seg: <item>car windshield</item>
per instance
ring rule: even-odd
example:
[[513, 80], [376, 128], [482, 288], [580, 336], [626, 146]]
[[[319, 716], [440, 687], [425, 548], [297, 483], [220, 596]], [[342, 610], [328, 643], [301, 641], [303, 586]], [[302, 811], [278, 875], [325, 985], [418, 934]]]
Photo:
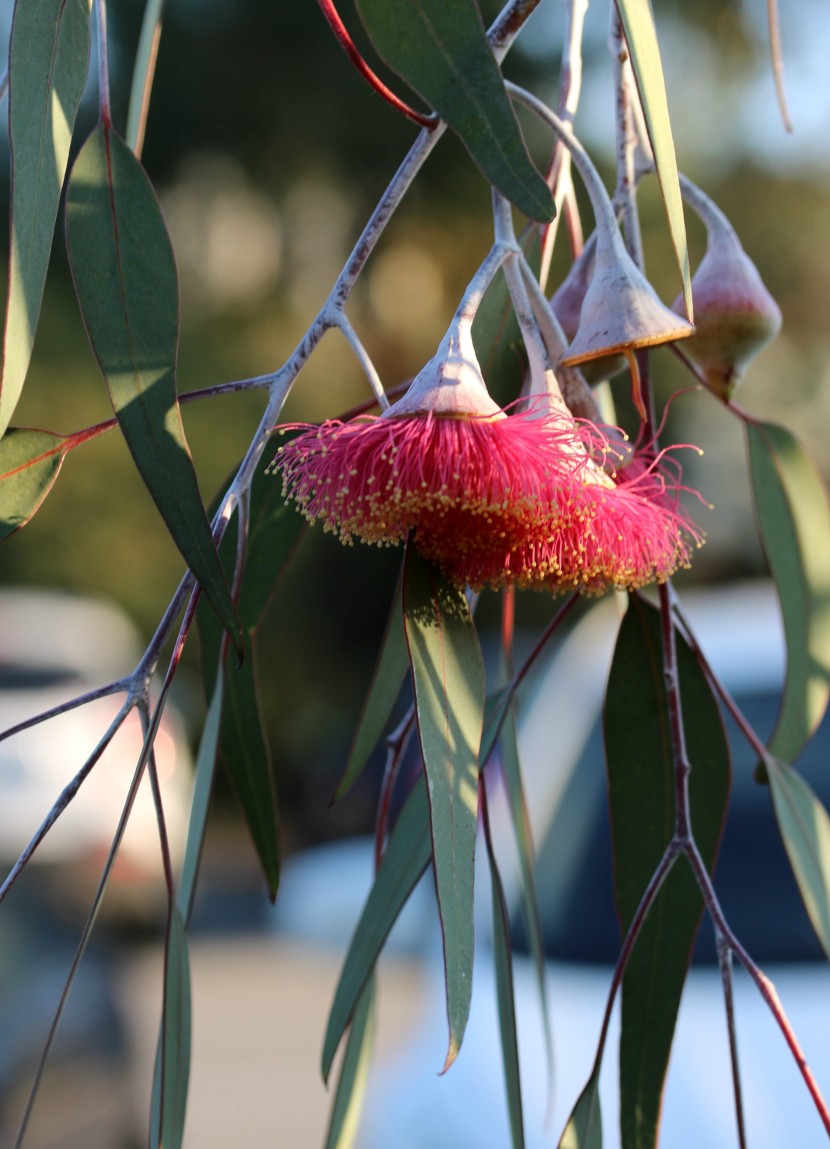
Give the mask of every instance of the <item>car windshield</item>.
[[[550, 958], [578, 962], [612, 964], [617, 960], [621, 937], [613, 899], [613, 872], [601, 726], [596, 724], [538, 853], [537, 880], [545, 953]], [[822, 952], [804, 908], [775, 821], [769, 788], [753, 780], [757, 758], [727, 715], [726, 725], [732, 749], [732, 789], [715, 874], [715, 888], [730, 924], [750, 953], [760, 962], [822, 960]], [[824, 803], [830, 802], [830, 722], [826, 719], [797, 765]], [[778, 695], [771, 693], [736, 696], [739, 707], [762, 737], [771, 732], [778, 709]], [[712, 925], [703, 919], [693, 959], [697, 963], [716, 962]], [[523, 922], [516, 922], [514, 943], [520, 952], [527, 949]]]

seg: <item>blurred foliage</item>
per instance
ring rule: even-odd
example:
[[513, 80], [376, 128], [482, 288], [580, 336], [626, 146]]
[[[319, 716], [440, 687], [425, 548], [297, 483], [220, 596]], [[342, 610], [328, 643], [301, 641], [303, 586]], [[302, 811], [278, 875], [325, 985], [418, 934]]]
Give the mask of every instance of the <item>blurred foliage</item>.
[[[314, 3], [270, 4], [262, 0], [172, 0], [168, 5], [143, 159], [161, 195], [180, 265], [182, 322], [179, 391], [268, 372], [287, 358], [324, 298], [364, 221], [418, 130], [380, 101], [351, 68]], [[304, 806], [309, 837], [334, 824], [325, 806], [342, 769], [399, 568], [399, 554], [362, 547], [347, 551], [319, 531], [310, 531], [276, 597], [259, 645], [265, 716], [274, 748], [282, 804]], [[738, 398], [757, 415], [785, 418], [830, 475], [821, 429], [828, 425], [825, 251], [830, 250], [830, 190], [815, 178], [761, 169], [745, 157], [713, 172], [698, 155], [686, 162], [681, 131], [676, 139], [681, 164], [729, 214], [784, 313], [784, 333], [752, 370]], [[180, 561], [121, 439], [115, 433], [96, 439], [69, 457], [55, 489], [31, 525], [5, 543], [2, 583], [55, 584], [116, 598], [149, 634], [181, 575]], [[389, 388], [410, 377], [433, 351], [459, 296], [490, 240], [489, 190], [458, 142], [445, 138], [381, 243], [350, 303], [350, 313]], [[62, 242], [56, 244], [30, 376], [15, 422], [67, 432], [110, 417], [111, 411], [72, 297]], [[688, 438], [705, 446], [735, 434], [735, 470], [715, 475], [703, 464], [689, 464], [689, 482], [724, 501], [705, 518], [710, 541], [695, 571], [746, 574], [760, 569], [737, 431], [711, 396], [678, 400], [671, 417], [686, 421]], [[209, 500], [250, 439], [263, 407], [262, 396], [242, 394], [186, 404], [182, 412], [205, 499]], [[341, 337], [332, 332], [303, 371], [285, 417], [317, 419], [366, 399], [363, 376]], [[691, 21], [695, 40], [713, 53], [704, 72], [727, 53], [738, 76], [758, 68], [758, 44], [736, 8], [709, 0], [693, 5], [660, 3], [657, 20]], [[648, 271], [667, 301], [678, 289], [657, 190], [647, 184], [641, 192]], [[114, 59], [115, 123], [122, 127], [143, 2], [114, 5], [110, 21], [124, 49]], [[653, 357], [663, 395], [689, 382], [667, 351]], [[510, 78], [539, 80], [540, 58], [516, 51], [507, 60]], [[372, 800], [357, 795], [337, 818], [368, 824]], [[556, 35], [555, 14], [546, 4], [530, 24], [529, 35]], [[545, 596], [522, 596], [520, 618], [550, 613]], [[701, 254], [702, 232], [689, 220], [693, 268]], [[528, 137], [542, 164], [550, 141], [535, 131]], [[605, 66], [605, 42], [595, 38], [588, 53]], [[758, 112], [782, 132], [773, 104]], [[356, 39], [365, 45], [357, 19], [345, 13]], [[614, 386], [624, 416], [627, 384]], [[88, 105], [80, 118], [91, 128], [95, 110]], [[563, 251], [554, 262], [554, 276], [566, 265]], [[483, 3], [486, 18], [500, 6]]]

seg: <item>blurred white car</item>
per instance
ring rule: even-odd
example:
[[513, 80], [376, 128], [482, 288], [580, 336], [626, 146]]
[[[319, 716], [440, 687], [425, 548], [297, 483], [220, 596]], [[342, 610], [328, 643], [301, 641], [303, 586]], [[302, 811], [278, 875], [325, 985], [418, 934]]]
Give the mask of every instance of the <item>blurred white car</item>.
[[[136, 632], [121, 611], [103, 603], [51, 591], [3, 590], [0, 594], [0, 733], [28, 718], [132, 672], [141, 650]], [[86, 914], [117, 827], [143, 742], [139, 715], [133, 710], [66, 809], [51, 827], [29, 863], [42, 892], [66, 914]], [[97, 700], [0, 741], [0, 862], [5, 876], [63, 791], [92, 752], [124, 701], [122, 693]], [[156, 813], [149, 782], [144, 776], [127, 826], [101, 910], [105, 918], [128, 925], [157, 922], [166, 898]], [[192, 761], [176, 711], [168, 707], [156, 740], [156, 756], [173, 863], [181, 858], [186, 834], [192, 784]]]
[[[556, 1146], [570, 1111], [590, 1074], [620, 935], [613, 906], [610, 840], [605, 792], [600, 712], [617, 626], [614, 600], [609, 598], [582, 620], [520, 699], [520, 750], [539, 861], [538, 874], [554, 1047], [552, 1106], [535, 976], [517, 927], [514, 969], [527, 1148]], [[447, 1073], [439, 1077], [447, 1040], [440, 948], [435, 937], [421, 1027], [402, 1051], [376, 1066], [368, 1088], [366, 1112], [357, 1143], [359, 1149], [445, 1149], [506, 1149], [511, 1143], [502, 1073], [493, 959], [489, 939], [489, 877], [483, 867], [477, 874], [479, 905], [472, 1013], [459, 1058]], [[830, 973], [801, 904], [775, 825], [768, 790], [752, 781], [754, 757], [739, 737], [733, 737], [733, 791], [715, 881], [728, 919], [748, 950], [772, 978], [821, 1088], [830, 1095]], [[735, 1149], [737, 1137], [723, 998], [708, 921], [704, 917], [695, 958], [684, 993], [664, 1098], [661, 1143], [671, 1149]], [[770, 585], [748, 584], [683, 598], [687, 614], [711, 664], [762, 734], [770, 733], [776, 714], [785, 660], [777, 600]], [[756, 1149], [826, 1145], [827, 1135], [781, 1035], [757, 991], [736, 964], [735, 985], [738, 1041], [749, 1145]], [[606, 1048], [600, 1087], [604, 1147], [619, 1149], [617, 1065], [618, 1006]], [[826, 803], [830, 795], [830, 725], [827, 721], [799, 764]], [[517, 884], [507, 875], [508, 898], [517, 909]], [[511, 838], [504, 816], [499, 838]]]

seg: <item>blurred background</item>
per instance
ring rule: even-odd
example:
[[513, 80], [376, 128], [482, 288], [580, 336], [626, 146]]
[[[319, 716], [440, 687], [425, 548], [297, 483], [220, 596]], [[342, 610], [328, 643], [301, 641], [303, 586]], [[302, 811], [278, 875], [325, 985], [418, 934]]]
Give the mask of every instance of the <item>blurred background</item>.
[[[411, 142], [416, 129], [380, 101], [350, 67], [314, 4], [270, 4], [263, 0], [168, 0], [143, 160], [159, 194], [175, 247], [181, 282], [180, 392], [268, 372], [283, 363], [315, 315], [368, 215]], [[822, 0], [791, 0], [783, 17], [783, 52], [794, 133], [786, 133], [775, 101], [764, 0], [702, 0], [694, 5], [662, 0], [655, 4], [680, 167], [723, 207], [784, 313], [784, 331], [748, 373], [739, 398], [751, 412], [787, 422], [830, 477], [825, 444], [830, 411], [827, 261], [830, 250], [830, 91], [825, 81], [830, 15]], [[257, 637], [262, 702], [274, 759], [286, 852], [371, 829], [377, 770], [338, 807], [329, 807], [365, 691], [400, 563], [394, 551], [341, 547], [329, 535], [309, 531]], [[113, 603], [136, 627], [135, 643], [151, 635], [180, 577], [182, 567], [117, 433], [91, 441], [69, 457], [53, 492], [31, 524], [4, 543], [0, 587], [59, 588]], [[490, 243], [489, 193], [460, 144], [445, 137], [393, 221], [352, 296], [348, 311], [388, 388], [412, 376], [433, 352], [465, 285]], [[230, 795], [220, 776], [195, 929], [219, 945], [199, 957], [214, 988], [195, 1001], [197, 1050], [210, 1031], [209, 1010], [239, 1013], [241, 1006], [216, 995], [230, 974], [221, 957], [250, 963], [251, 1020], [275, 985], [271, 953], [215, 939], [263, 929], [271, 914]], [[709, 539], [686, 578], [725, 580], [762, 574], [763, 561], [755, 535], [740, 426], [709, 394], [690, 394], [674, 405], [675, 433], [707, 450], [702, 463], [687, 463], [687, 479], [717, 506], [700, 517]], [[109, 417], [111, 411], [72, 296], [60, 223], [32, 367], [15, 423], [67, 433]], [[115, 922], [101, 946], [99, 987], [110, 979], [129, 988], [102, 996], [101, 1008], [111, 1009], [115, 1049], [137, 1041], [146, 1060], [158, 1017], [157, 919]], [[241, 394], [186, 404], [182, 415], [207, 502], [248, 444], [263, 407], [262, 396]], [[368, 397], [364, 378], [344, 341], [330, 333], [302, 373], [286, 407], [286, 418], [316, 419], [341, 412]], [[610, 182], [613, 157], [613, 107], [607, 46], [607, 5], [596, 3], [589, 9], [579, 133]], [[507, 75], [554, 100], [563, 21], [561, 4], [545, 0], [507, 61]], [[110, 6], [116, 127], [123, 128], [142, 3], [125, 0]], [[667, 303], [678, 290], [659, 198], [650, 185], [641, 194], [648, 273]], [[185, 773], [204, 708], [193, 650], [177, 683], [177, 737]], [[336, 959], [323, 959], [311, 1005], [299, 994], [311, 1081]], [[77, 915], [28, 914], [27, 876], [7, 908], [27, 940], [58, 929], [77, 936]], [[658, 350], [652, 370], [663, 397], [689, 383], [671, 355]], [[530, 627], [549, 616], [550, 602], [527, 595], [519, 604], [520, 625]], [[94, 126], [97, 97], [91, 89], [81, 109], [78, 139]], [[550, 142], [527, 122], [528, 144], [542, 167]], [[703, 252], [703, 230], [689, 217], [693, 268]], [[124, 935], [143, 938], [125, 978]], [[322, 1090], [308, 1109], [319, 1133], [325, 1119]], [[0, 16], [0, 34], [7, 38], [11, 15], [8, 4]], [[495, 617], [495, 602], [482, 602], [483, 624]], [[64, 933], [45, 949], [63, 955]], [[614, 385], [625, 418], [625, 382]], [[256, 1038], [244, 1039], [254, 1071]], [[489, 0], [480, 5], [487, 19], [500, 8]], [[560, 251], [550, 289], [566, 265]], [[206, 1129], [192, 1145], [215, 1145]], [[343, 13], [361, 44], [357, 20]]]

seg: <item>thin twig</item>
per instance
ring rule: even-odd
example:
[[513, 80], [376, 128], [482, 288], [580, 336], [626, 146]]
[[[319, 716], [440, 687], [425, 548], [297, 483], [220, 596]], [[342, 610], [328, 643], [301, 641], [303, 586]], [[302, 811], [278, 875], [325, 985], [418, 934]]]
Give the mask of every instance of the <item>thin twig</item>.
[[768, 16], [771, 52], [776, 93], [782, 120], [787, 132], [793, 132], [794, 128], [789, 111], [784, 76], [783, 56], [780, 32], [780, 24], [777, 0], [768, 0]]
[[4, 899], [46, 835], [74, 798], [83, 783], [102, 756], [132, 709], [132, 703], [127, 702], [122, 707], [91, 754], [70, 782], [63, 789], [39, 827], [19, 856], [0, 887], [0, 904]]
[[732, 949], [716, 928], [716, 945], [723, 989], [732, 1075], [739, 1149], [747, 1149], [742, 1088], [739, 1065], [732, 974]]
[[99, 114], [100, 122], [105, 126], [109, 126], [111, 122], [110, 84], [109, 77], [108, 46], [106, 0], [96, 0], [99, 86]]

